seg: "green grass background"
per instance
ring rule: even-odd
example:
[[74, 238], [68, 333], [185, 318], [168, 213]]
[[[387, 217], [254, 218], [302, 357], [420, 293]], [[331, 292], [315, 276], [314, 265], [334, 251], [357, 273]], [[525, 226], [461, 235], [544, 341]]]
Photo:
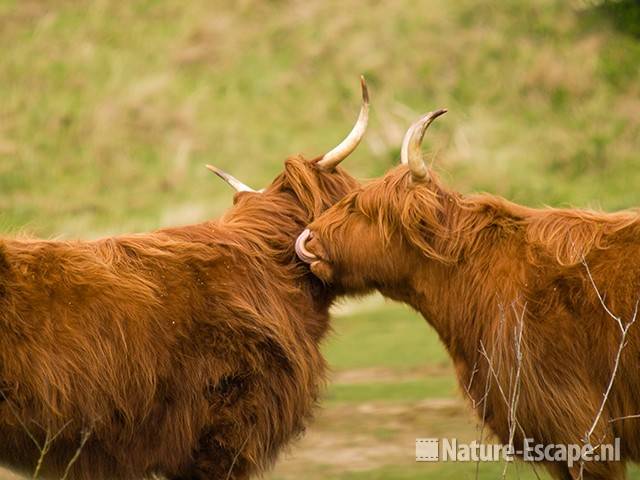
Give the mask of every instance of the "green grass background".
[[[406, 127], [423, 112], [442, 106], [451, 111], [431, 129], [424, 147], [435, 168], [452, 187], [462, 192], [489, 191], [531, 206], [570, 205], [611, 210], [640, 205], [640, 8], [637, 1], [543, 0], [494, 2], [415, 0], [381, 1], [213, 1], [141, 0], [137, 1], [0, 0], [0, 232], [60, 238], [88, 238], [199, 221], [217, 216], [231, 204], [231, 191], [202, 167], [213, 162], [256, 188], [266, 185], [281, 169], [286, 156], [300, 152], [312, 157], [333, 147], [350, 129], [359, 105], [358, 75], [366, 75], [372, 98], [371, 122], [364, 144], [343, 165], [359, 178], [376, 177], [398, 162], [399, 144]], [[403, 307], [373, 298], [341, 308], [325, 352], [336, 373], [319, 417], [305, 439], [280, 462], [271, 478], [375, 479], [476, 478], [476, 466], [471, 464], [415, 464], [412, 439], [433, 435], [476, 438], [476, 425], [455, 385], [452, 367], [438, 340], [422, 319]], [[480, 465], [479, 478], [500, 478], [503, 465]], [[535, 479], [528, 466], [512, 467], [509, 476]]]

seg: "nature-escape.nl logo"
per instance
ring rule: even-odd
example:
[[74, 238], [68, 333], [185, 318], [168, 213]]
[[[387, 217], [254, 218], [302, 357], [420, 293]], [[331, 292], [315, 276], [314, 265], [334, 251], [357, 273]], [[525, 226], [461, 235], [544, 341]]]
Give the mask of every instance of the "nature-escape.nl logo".
[[588, 445], [570, 444], [537, 444], [533, 439], [525, 438], [521, 449], [516, 449], [513, 445], [493, 444], [486, 444], [475, 441], [468, 443], [458, 442], [457, 439], [419, 438], [416, 441], [416, 461], [423, 462], [451, 461], [458, 462], [484, 462], [513, 461], [517, 457], [524, 461], [535, 462], [545, 461], [566, 463], [570, 467], [581, 462], [602, 461], [620, 461], [620, 441], [617, 437], [612, 444]]

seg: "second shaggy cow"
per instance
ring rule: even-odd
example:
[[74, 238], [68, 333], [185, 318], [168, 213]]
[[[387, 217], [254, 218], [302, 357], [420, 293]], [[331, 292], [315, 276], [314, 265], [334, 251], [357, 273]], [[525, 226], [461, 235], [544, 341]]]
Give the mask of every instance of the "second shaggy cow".
[[454, 362], [460, 383], [481, 418], [503, 442], [522, 450], [526, 438], [539, 445], [577, 445], [601, 453], [601, 445], [620, 441], [622, 462], [609, 452], [608, 461], [548, 462], [544, 464], [557, 479], [623, 479], [626, 460], [640, 461], [640, 383], [638, 373], [640, 353], [640, 324], [634, 324], [640, 296], [640, 217], [635, 210], [609, 214], [594, 211], [527, 208], [488, 194], [463, 196], [447, 188], [423, 162], [419, 149], [426, 128], [443, 110], [425, 116], [408, 131], [402, 149], [403, 164], [383, 177], [353, 192], [314, 221], [296, 242], [300, 258], [311, 264], [311, 270], [330, 285], [352, 294], [377, 289], [390, 298], [409, 303], [435, 328]]

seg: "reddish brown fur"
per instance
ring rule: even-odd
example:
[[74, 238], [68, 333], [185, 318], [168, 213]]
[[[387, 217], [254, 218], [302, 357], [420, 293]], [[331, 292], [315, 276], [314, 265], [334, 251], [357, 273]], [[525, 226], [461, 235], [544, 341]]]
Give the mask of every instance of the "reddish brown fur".
[[[508, 443], [509, 408], [496, 382], [496, 376], [507, 398], [516, 372], [515, 343], [516, 329], [523, 324], [520, 397], [516, 411], [521, 428], [516, 429], [515, 443], [522, 442], [522, 432], [537, 442], [547, 444], [580, 443], [594, 420], [610, 378], [622, 334], [615, 320], [606, 313], [588, 276], [587, 265], [609, 309], [628, 323], [632, 319], [640, 294], [640, 215], [635, 210], [609, 214], [594, 211], [526, 208], [488, 194], [463, 196], [446, 189], [433, 174], [426, 182], [413, 183], [408, 169], [402, 165], [380, 179], [348, 195], [309, 226], [313, 235], [306, 248], [320, 258], [311, 268], [323, 280], [350, 293], [362, 293], [376, 288], [388, 297], [410, 303], [435, 328], [454, 361], [460, 384], [467, 388], [479, 414], [503, 443]], [[640, 351], [640, 322], [631, 327], [615, 382], [602, 417], [591, 439], [594, 444], [620, 436], [623, 462], [585, 463], [584, 478], [616, 479], [624, 477], [624, 460], [640, 461], [640, 419], [613, 420], [640, 413], [640, 385], [638, 374]], [[556, 478], [578, 478], [577, 468], [569, 469], [566, 464], [552, 463], [546, 465]], [[487, 358], [481, 352], [483, 345], [497, 375], [492, 375]], [[487, 382], [491, 387], [484, 401]]]
[[59, 479], [79, 445], [84, 431], [90, 434], [69, 479], [139, 478], [155, 473], [178, 479], [243, 479], [268, 467], [285, 444], [304, 430], [324, 381], [325, 364], [318, 347], [328, 328], [328, 309], [334, 296], [296, 259], [292, 242], [309, 221], [357, 185], [342, 169], [327, 174], [299, 156], [287, 160], [285, 170], [263, 194], [238, 193], [234, 206], [218, 221], [150, 233], [83, 242], [1, 239], [0, 255], [0, 461], [32, 474], [40, 453], [26, 430], [43, 446], [48, 435], [58, 435], [44, 459], [44, 476]]

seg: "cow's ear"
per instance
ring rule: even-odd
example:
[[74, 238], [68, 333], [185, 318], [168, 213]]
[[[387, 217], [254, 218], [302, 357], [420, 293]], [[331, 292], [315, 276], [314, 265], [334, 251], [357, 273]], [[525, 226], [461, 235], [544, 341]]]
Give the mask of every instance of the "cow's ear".
[[321, 260], [313, 262], [310, 267], [313, 274], [325, 283], [329, 284], [333, 282], [334, 274], [333, 269], [331, 265], [325, 261]]
[[238, 192], [234, 194], [233, 199], [233, 205], [237, 204], [244, 199], [249, 197], [250, 196], [258, 195], [260, 193], [258, 192]]

